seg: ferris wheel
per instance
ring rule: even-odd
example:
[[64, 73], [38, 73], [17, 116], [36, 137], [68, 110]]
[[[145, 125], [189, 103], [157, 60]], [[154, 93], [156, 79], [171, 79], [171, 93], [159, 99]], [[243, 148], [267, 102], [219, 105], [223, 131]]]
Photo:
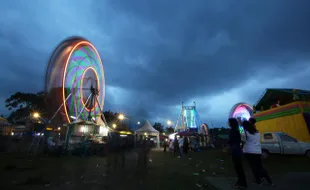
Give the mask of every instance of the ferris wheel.
[[47, 105], [48, 105], [50, 113], [53, 113], [51, 120], [58, 118], [63, 123], [69, 123], [78, 119], [96, 122], [102, 118], [102, 110], [104, 106], [105, 88], [104, 70], [100, 56], [98, 52], [92, 43], [85, 39], [80, 37], [72, 37], [65, 40], [58, 45], [52, 54], [49, 61], [45, 77], [45, 88]]
[[253, 109], [249, 104], [241, 102], [242, 103], [238, 103], [233, 106], [230, 111], [229, 116], [231, 118], [240, 118], [242, 120], [249, 120], [250, 117], [253, 117]]

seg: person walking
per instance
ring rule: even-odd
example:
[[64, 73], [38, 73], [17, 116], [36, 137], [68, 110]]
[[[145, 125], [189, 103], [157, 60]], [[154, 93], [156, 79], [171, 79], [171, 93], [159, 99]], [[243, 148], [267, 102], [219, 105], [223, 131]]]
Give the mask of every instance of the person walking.
[[266, 180], [268, 184], [273, 185], [272, 179], [270, 177], [268, 173], [263, 166], [262, 161], [262, 156], [261, 158], [262, 152], [260, 140], [260, 134], [258, 130], [254, 127], [255, 125], [255, 121], [252, 125], [249, 121], [244, 121], [243, 124], [245, 131], [246, 140], [244, 145], [243, 148], [244, 155], [248, 162], [252, 170], [253, 176], [254, 174], [255, 182], [258, 184], [262, 184], [263, 180]]
[[183, 147], [183, 151], [186, 156], [188, 154], [189, 146], [189, 142], [188, 137], [184, 137]]
[[177, 137], [176, 135], [173, 144], [174, 142], [174, 156], [178, 155], [178, 157], [180, 157], [179, 144]]
[[183, 156], [184, 153], [183, 152], [184, 149], [183, 148], [184, 140], [183, 136], [180, 136], [179, 142], [179, 146], [180, 156]]
[[165, 153], [168, 145], [168, 140], [166, 139], [165, 138], [163, 143], [164, 151]]
[[233, 188], [239, 189], [243, 189], [247, 188], [247, 184], [245, 175], [243, 167], [242, 158], [241, 140], [241, 136], [239, 130], [239, 125], [237, 119], [233, 118], [229, 118], [228, 120], [228, 124], [231, 129], [229, 133], [229, 138], [228, 143], [230, 147], [232, 155], [232, 159], [237, 176], [237, 181]]

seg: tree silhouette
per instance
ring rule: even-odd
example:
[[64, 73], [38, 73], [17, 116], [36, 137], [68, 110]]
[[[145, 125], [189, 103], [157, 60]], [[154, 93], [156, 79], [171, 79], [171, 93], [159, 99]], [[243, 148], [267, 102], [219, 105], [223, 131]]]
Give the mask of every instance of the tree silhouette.
[[47, 112], [46, 106], [44, 98], [44, 92], [34, 93], [29, 93], [17, 92], [6, 99], [5, 103], [7, 108], [12, 111], [8, 118], [9, 121], [13, 123], [24, 123], [25, 118], [29, 117], [32, 112], [37, 111], [39, 112], [42, 117], [44, 117]]
[[168, 127], [165, 129], [165, 133], [170, 134], [174, 133], [174, 128], [172, 127]]
[[111, 128], [113, 124], [116, 124], [116, 130], [121, 131], [129, 131], [129, 129], [127, 125], [123, 122], [118, 119], [118, 117], [119, 113], [115, 113], [109, 110], [110, 111], [104, 111], [103, 113], [107, 123]]
[[164, 131], [164, 128], [162, 124], [160, 123], [155, 123], [153, 126], [153, 128], [160, 132], [161, 133], [165, 132]]

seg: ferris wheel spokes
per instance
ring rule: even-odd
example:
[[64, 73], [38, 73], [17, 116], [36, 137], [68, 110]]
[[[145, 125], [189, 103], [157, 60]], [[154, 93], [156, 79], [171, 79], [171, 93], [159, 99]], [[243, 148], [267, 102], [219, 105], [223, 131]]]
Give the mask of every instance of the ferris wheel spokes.
[[[75, 120], [78, 120], [85, 108], [85, 106], [83, 106], [83, 107], [77, 116]], [[86, 106], [88, 102], [89, 101], [92, 95], [92, 92], [88, 97], [85, 103]]]
[[65, 102], [71, 97], [72, 93], [70, 93], [62, 104], [61, 104], [57, 110], [48, 122], [49, 123], [53, 120], [64, 105], [64, 102]]
[[99, 103], [98, 97], [96, 94], [96, 100], [99, 107], [99, 112], [100, 110], [101, 116], [103, 118], [101, 118], [106, 126], [108, 126], [107, 122], [106, 121], [105, 117], [103, 113], [103, 109], [102, 111], [101, 107]]

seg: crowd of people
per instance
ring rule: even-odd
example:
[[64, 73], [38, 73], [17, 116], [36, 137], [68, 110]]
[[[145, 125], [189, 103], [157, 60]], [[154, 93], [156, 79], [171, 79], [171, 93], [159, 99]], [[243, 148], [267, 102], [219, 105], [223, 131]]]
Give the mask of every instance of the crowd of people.
[[175, 135], [174, 139], [172, 139], [168, 140], [163, 143], [164, 151], [165, 153], [167, 150], [168, 147], [169, 149], [169, 151], [174, 153], [173, 154], [173, 155], [178, 157], [179, 158], [187, 155], [189, 151], [200, 152], [201, 148], [203, 148], [207, 147], [208, 143], [208, 140], [206, 136], [195, 134], [197, 135], [191, 136], [190, 137], [179, 135], [181, 136]]
[[[260, 140], [260, 134], [255, 125], [256, 123], [255, 118], [250, 118], [249, 121], [245, 120], [241, 122], [241, 119], [229, 118], [228, 120], [228, 124], [231, 129], [229, 135], [229, 139], [228, 143], [231, 151], [233, 164], [238, 178], [236, 183], [233, 187], [237, 189], [245, 189], [247, 186], [247, 182], [245, 173], [243, 167], [243, 157], [245, 157], [248, 162], [250, 166], [255, 179], [255, 183], [260, 184], [267, 182], [268, 184], [273, 185], [272, 179], [270, 177], [267, 171], [263, 166], [262, 161], [262, 152]], [[244, 133], [242, 135], [239, 129], [240, 125], [244, 129]]]

